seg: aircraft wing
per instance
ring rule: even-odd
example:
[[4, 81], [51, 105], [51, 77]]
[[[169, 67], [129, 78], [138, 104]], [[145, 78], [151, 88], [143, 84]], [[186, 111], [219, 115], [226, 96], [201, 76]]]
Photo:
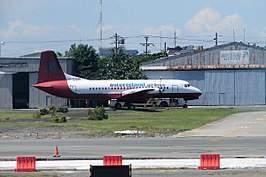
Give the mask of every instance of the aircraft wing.
[[138, 89], [130, 89], [122, 92], [121, 97], [121, 98], [132, 97], [140, 97], [148, 93], [149, 92], [156, 91], [156, 90], [160, 91], [159, 90], [158, 88], [142, 88]]

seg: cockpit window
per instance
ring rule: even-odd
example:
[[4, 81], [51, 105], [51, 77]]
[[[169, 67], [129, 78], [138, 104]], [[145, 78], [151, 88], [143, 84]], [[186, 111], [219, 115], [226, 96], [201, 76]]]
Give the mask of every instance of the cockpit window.
[[184, 87], [190, 87], [190, 84], [184, 84]]

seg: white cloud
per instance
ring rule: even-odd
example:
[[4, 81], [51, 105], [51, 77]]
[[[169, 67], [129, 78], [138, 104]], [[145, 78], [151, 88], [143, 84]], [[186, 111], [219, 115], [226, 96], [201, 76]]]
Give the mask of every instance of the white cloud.
[[228, 31], [232, 31], [233, 29], [238, 30], [244, 29], [244, 23], [242, 19], [239, 14], [235, 13], [221, 18], [221, 15], [216, 11], [209, 7], [206, 7], [189, 20], [187, 22], [185, 26], [188, 30], [195, 33], [206, 32], [215, 32], [223, 30]]
[[67, 28], [68, 32], [73, 33], [79, 33], [80, 32], [80, 28], [75, 25], [68, 25]]
[[198, 13], [191, 19], [185, 24], [186, 28], [193, 32], [200, 32], [207, 29], [208, 31], [213, 25], [214, 27], [215, 23], [220, 17], [219, 13], [215, 11], [211, 8], [210, 7], [206, 7], [203, 9]]
[[107, 32], [114, 29], [112, 28], [115, 26], [111, 25], [103, 25], [102, 31], [105, 32]]
[[9, 38], [24, 37], [39, 37], [45, 35], [50, 34], [56, 30], [56, 27], [49, 25], [39, 25], [27, 24], [25, 23], [21, 20], [10, 21], [6, 29], [4, 29], [0, 30], [0, 32], [4, 39], [5, 38]]
[[218, 28], [225, 29], [231, 29], [229, 30], [235, 29], [240, 30], [244, 28], [244, 23], [240, 16], [239, 15], [235, 13], [236, 14], [229, 15], [223, 18], [218, 24]]

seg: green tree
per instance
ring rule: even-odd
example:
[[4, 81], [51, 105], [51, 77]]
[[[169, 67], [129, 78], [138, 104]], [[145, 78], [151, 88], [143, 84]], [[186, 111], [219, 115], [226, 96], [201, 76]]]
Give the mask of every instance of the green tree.
[[126, 55], [123, 50], [119, 50], [117, 54], [114, 51], [108, 56], [99, 60], [99, 74], [102, 80], [103, 79], [142, 79], [146, 77], [142, 75], [140, 67], [138, 62], [134, 60], [134, 57], [130, 55]]
[[65, 56], [71, 58], [75, 59], [77, 63], [77, 70], [74, 74], [81, 77], [88, 79], [98, 79], [98, 61], [99, 57], [95, 49], [91, 46], [90, 46], [83, 44], [75, 45], [77, 44], [72, 44], [69, 50], [65, 52]]
[[147, 62], [152, 61], [159, 58], [166, 57], [168, 56], [166, 52], [158, 52], [160, 53], [148, 54], [142, 54], [134, 56], [134, 60], [136, 60], [139, 64]]

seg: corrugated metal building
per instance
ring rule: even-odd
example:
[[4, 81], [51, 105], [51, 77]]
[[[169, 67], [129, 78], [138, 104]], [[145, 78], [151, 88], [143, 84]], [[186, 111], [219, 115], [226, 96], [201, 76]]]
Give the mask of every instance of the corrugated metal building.
[[[37, 79], [40, 57], [30, 58], [26, 58], [22, 57], [20, 58], [0, 58], [0, 109], [25, 108], [37, 108], [44, 107], [48, 106], [52, 104], [59, 106], [63, 105], [67, 105], [67, 100], [49, 95], [31, 86], [36, 83]], [[73, 63], [74, 63], [72, 59], [64, 58], [59, 58], [59, 61], [64, 71], [71, 74], [73, 67]]]
[[164, 79], [181, 79], [189, 81], [193, 85], [201, 89], [203, 93], [199, 100], [190, 101], [189, 104], [196, 105], [266, 105], [266, 49], [264, 48], [236, 42], [226, 44], [220, 45], [206, 49], [194, 51], [191, 53], [187, 53], [160, 59], [147, 63], [142, 66], [143, 73], [147, 75], [149, 79], [157, 79], [161, 77]]

